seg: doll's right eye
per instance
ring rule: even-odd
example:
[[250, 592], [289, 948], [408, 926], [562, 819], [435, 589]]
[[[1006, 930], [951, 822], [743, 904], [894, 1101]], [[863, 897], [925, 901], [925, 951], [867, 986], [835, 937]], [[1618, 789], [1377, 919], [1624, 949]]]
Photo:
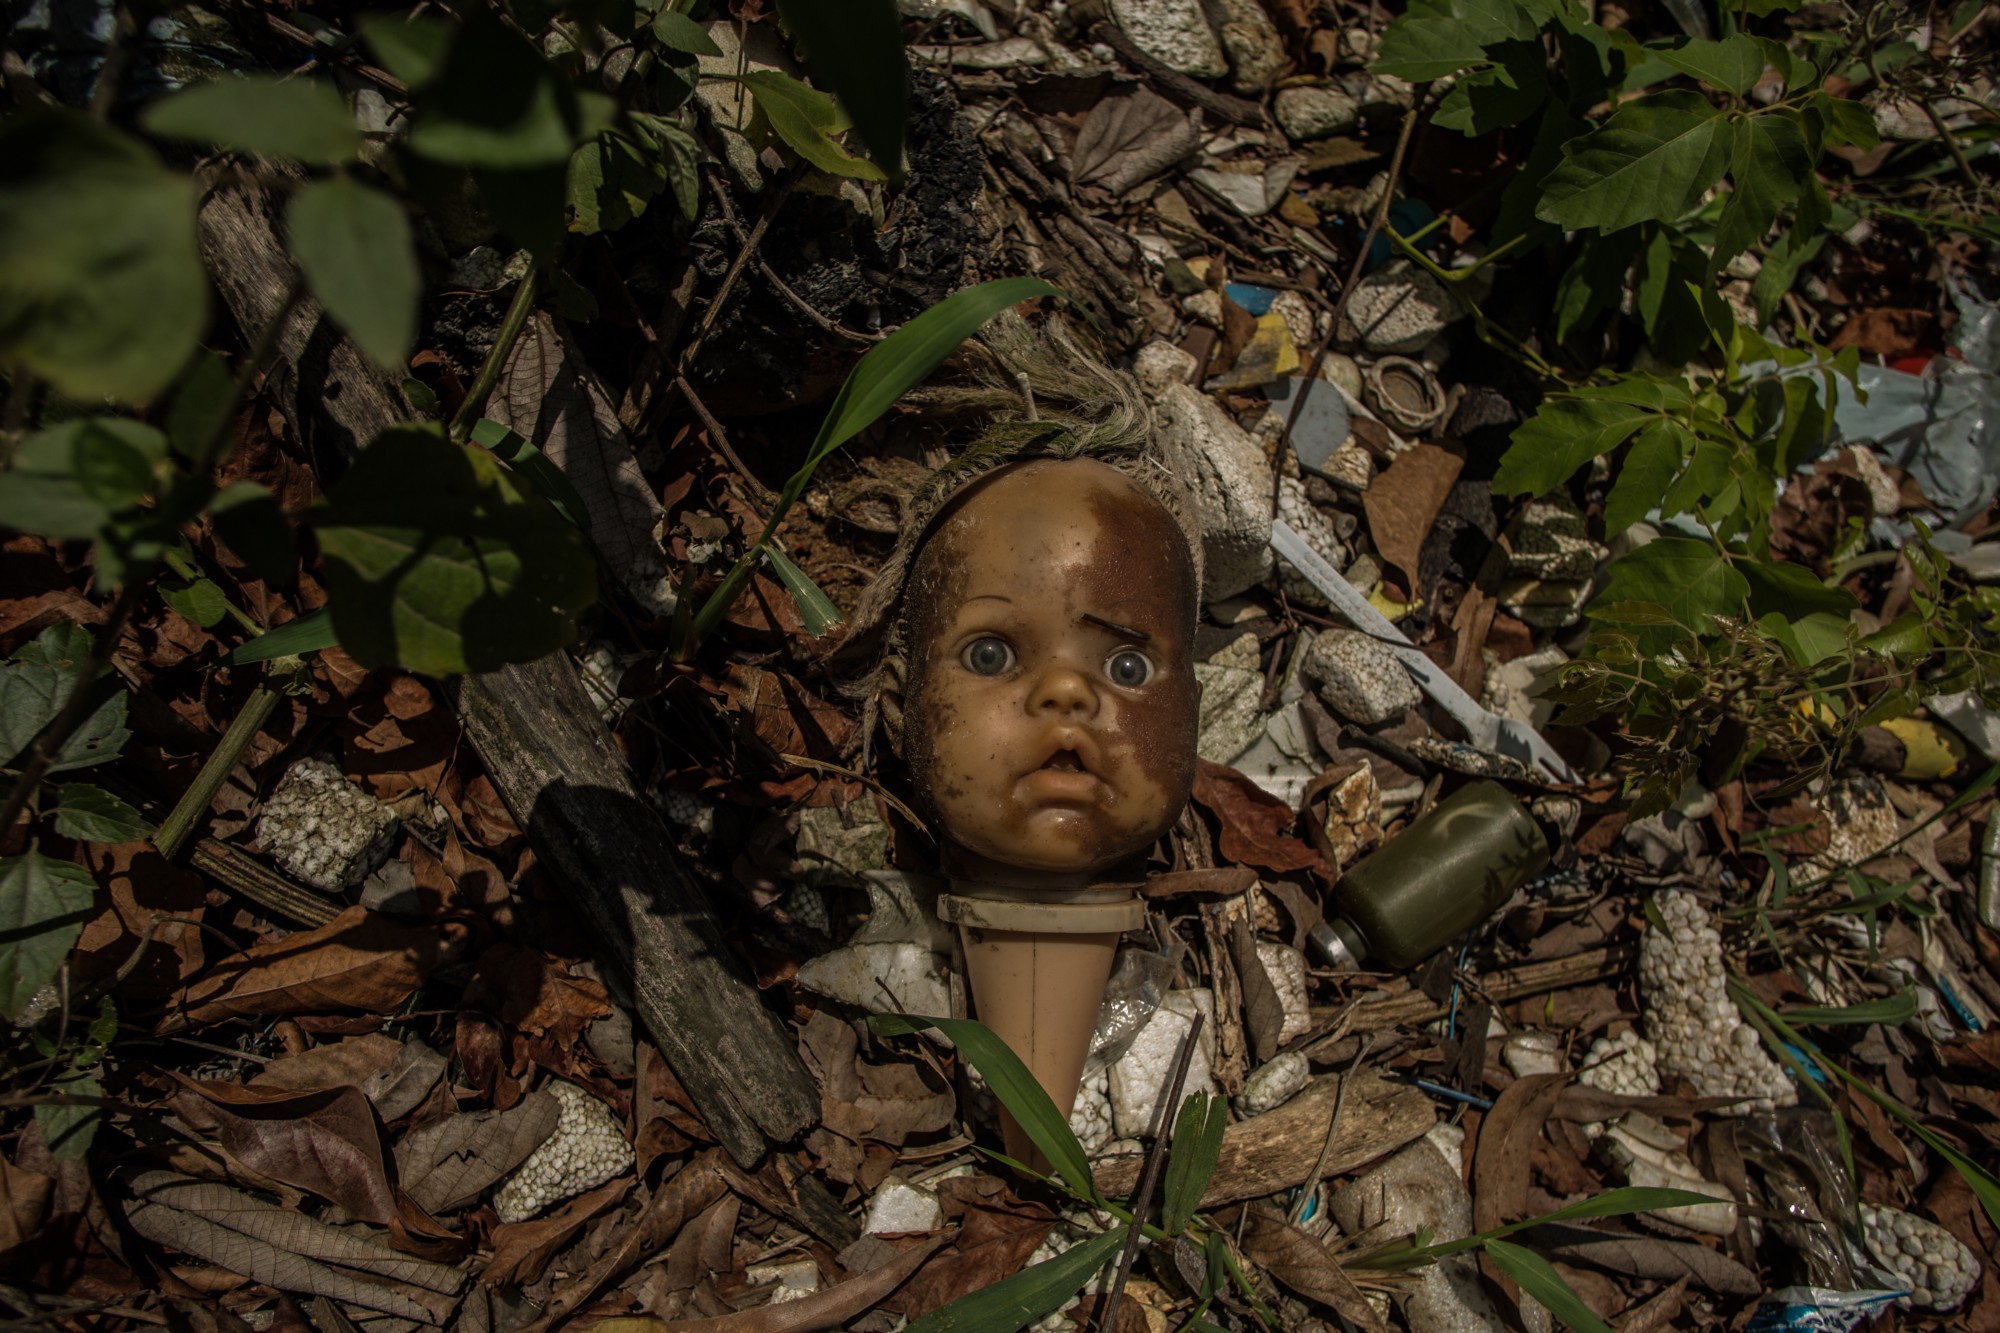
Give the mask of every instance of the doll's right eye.
[[980, 637], [967, 644], [961, 655], [962, 664], [973, 673], [985, 676], [997, 676], [1008, 670], [1015, 663], [1014, 651], [1004, 639], [991, 635]]

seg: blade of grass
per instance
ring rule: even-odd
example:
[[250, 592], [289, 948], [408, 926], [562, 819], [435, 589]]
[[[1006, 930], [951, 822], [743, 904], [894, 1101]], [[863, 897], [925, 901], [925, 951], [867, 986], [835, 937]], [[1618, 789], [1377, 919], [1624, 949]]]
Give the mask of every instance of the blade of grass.
[[234, 649], [225, 660], [230, 666], [271, 660], [278, 657], [301, 655], [337, 645], [338, 640], [333, 630], [329, 611], [321, 609], [272, 629]]
[[1056, 1256], [962, 1297], [909, 1324], [903, 1333], [1014, 1333], [1062, 1309], [1123, 1244], [1127, 1229], [1121, 1224]]
[[838, 610], [825, 593], [774, 544], [767, 543], [761, 548], [772, 565], [773, 569], [792, 596], [808, 633], [818, 638], [841, 619]]
[[1565, 1324], [1581, 1333], [1611, 1333], [1611, 1328], [1594, 1314], [1547, 1260], [1533, 1250], [1504, 1241], [1495, 1240], [1487, 1243], [1486, 1250], [1498, 1267]]

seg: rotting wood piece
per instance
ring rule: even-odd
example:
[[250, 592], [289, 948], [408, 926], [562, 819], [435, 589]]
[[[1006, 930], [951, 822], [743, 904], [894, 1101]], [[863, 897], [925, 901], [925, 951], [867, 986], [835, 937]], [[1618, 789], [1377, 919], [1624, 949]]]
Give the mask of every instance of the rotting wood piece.
[[[790, 1040], [733, 959], [693, 877], [680, 865], [658, 814], [638, 798], [626, 765], [563, 653], [537, 663], [472, 679], [458, 697], [471, 737], [505, 802], [596, 925], [609, 960], [635, 982], [639, 1012], [672, 1070], [732, 1157], [750, 1167], [763, 1157], [769, 1139], [789, 1141], [818, 1120], [819, 1094]], [[319, 461], [338, 468], [376, 434], [408, 417], [395, 381], [368, 364], [309, 297], [299, 300], [280, 331], [272, 377], [281, 409]], [[284, 307], [298, 278], [278, 238], [275, 202], [264, 189], [226, 184], [208, 195], [199, 218], [203, 256], [231, 313], [252, 340]]]
[[794, 1047], [747, 977], [742, 975], [698, 884], [672, 856], [673, 839], [657, 812], [641, 798], [622, 756], [602, 724], [567, 654], [466, 678], [457, 691], [459, 713], [496, 789], [541, 856], [578, 893], [578, 902], [602, 941], [625, 942], [630, 954], [618, 960], [630, 977], [637, 1008], [673, 1072], [694, 1099], [709, 1126], [738, 1162], [751, 1167], [763, 1156], [765, 1138], [790, 1141], [819, 1121], [820, 1097]]
[[[1324, 1146], [1340, 1076], [1320, 1076], [1289, 1102], [1265, 1114], [1229, 1126], [1225, 1132], [1216, 1170], [1199, 1206], [1205, 1208], [1267, 1196], [1303, 1184]], [[1322, 1178], [1346, 1172], [1415, 1140], [1436, 1123], [1437, 1112], [1427, 1097], [1412, 1086], [1390, 1082], [1366, 1071], [1352, 1075], [1336, 1139], [1323, 1167]], [[1140, 1171], [1140, 1158], [1128, 1157], [1104, 1163], [1093, 1172], [1098, 1187], [1116, 1197], [1131, 1191]]]

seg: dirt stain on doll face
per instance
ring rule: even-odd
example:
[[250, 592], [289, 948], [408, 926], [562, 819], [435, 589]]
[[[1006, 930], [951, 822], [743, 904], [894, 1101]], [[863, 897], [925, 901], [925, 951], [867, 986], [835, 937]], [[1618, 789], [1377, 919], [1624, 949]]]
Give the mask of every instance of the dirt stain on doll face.
[[1035, 460], [985, 478], [952, 503], [917, 556], [909, 586], [910, 660], [904, 742], [917, 792], [964, 861], [1089, 877], [1142, 851], [1170, 827], [1186, 803], [1193, 779], [1198, 690], [1191, 669], [1197, 587], [1183, 531], [1163, 506], [1118, 470], [1089, 460]]

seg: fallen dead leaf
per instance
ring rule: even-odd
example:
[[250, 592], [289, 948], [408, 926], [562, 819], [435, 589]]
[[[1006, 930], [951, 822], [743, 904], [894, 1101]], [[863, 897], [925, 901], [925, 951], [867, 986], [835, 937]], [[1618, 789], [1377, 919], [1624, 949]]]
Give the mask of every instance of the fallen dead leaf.
[[1288, 805], [1258, 788], [1249, 778], [1224, 765], [1198, 759], [1192, 799], [1215, 815], [1220, 825], [1218, 849], [1224, 858], [1277, 873], [1308, 869], [1325, 872], [1325, 863], [1317, 852], [1291, 833], [1297, 817]]
[[1529, 1188], [1534, 1148], [1569, 1076], [1562, 1074], [1536, 1074], [1518, 1079], [1503, 1090], [1483, 1118], [1473, 1159], [1474, 1229], [1484, 1231], [1529, 1215]]
[[306, 1092], [197, 1081], [173, 1074], [182, 1087], [170, 1101], [176, 1113], [196, 1130], [213, 1134], [230, 1154], [254, 1171], [330, 1200], [360, 1220], [386, 1225], [397, 1213], [372, 1108], [357, 1086]]
[[52, 1177], [16, 1165], [4, 1156], [0, 1156], [0, 1254], [15, 1249], [38, 1233], [46, 1219], [54, 1183]]
[[175, 997], [156, 1030], [164, 1034], [238, 1017], [336, 1010], [390, 1013], [422, 983], [437, 963], [440, 936], [433, 927], [392, 920], [357, 906], [346, 910], [325, 925], [259, 944], [219, 963]]
[[560, 1102], [547, 1091], [534, 1091], [505, 1111], [462, 1112], [406, 1134], [395, 1148], [399, 1179], [412, 1199], [431, 1213], [449, 1213], [469, 1205], [523, 1162], [553, 1132], [560, 1115]]
[[387, 1069], [403, 1050], [405, 1045], [383, 1034], [375, 1033], [344, 1038], [336, 1042], [321, 1045], [272, 1061], [248, 1081], [251, 1087], [302, 1091], [350, 1086], [362, 1089], [372, 1077]]
[[1371, 482], [1361, 497], [1371, 536], [1382, 558], [1404, 575], [1406, 590], [1414, 596], [1424, 594], [1418, 585], [1420, 552], [1438, 514], [1465, 464], [1462, 456], [1435, 444], [1422, 443], [1405, 451]]
[[636, 1179], [628, 1174], [573, 1199], [550, 1217], [497, 1225], [491, 1232], [492, 1256], [480, 1274], [481, 1281], [490, 1285], [531, 1285], [539, 1280], [549, 1261], [575, 1238], [587, 1222], [602, 1212], [617, 1205], [631, 1189]]
[[[200, 875], [165, 861], [149, 842], [85, 845], [86, 862], [108, 898], [108, 906], [85, 926], [76, 946], [76, 983], [108, 978], [125, 965], [151, 932], [144, 956], [118, 986], [118, 994], [148, 999], [167, 997], [201, 970], [204, 961], [203, 936], [197, 921], [203, 914], [208, 886]], [[186, 921], [154, 922], [164, 916], [192, 918]]]
[[1197, 150], [1200, 141], [1185, 112], [1142, 86], [1112, 93], [1099, 100], [1084, 119], [1070, 156], [1071, 179], [1075, 185], [1094, 185], [1117, 197]]
[[1302, 1297], [1330, 1308], [1362, 1329], [1386, 1333], [1387, 1325], [1323, 1244], [1266, 1207], [1248, 1205], [1240, 1240], [1244, 1255], [1263, 1268], [1274, 1279]]

